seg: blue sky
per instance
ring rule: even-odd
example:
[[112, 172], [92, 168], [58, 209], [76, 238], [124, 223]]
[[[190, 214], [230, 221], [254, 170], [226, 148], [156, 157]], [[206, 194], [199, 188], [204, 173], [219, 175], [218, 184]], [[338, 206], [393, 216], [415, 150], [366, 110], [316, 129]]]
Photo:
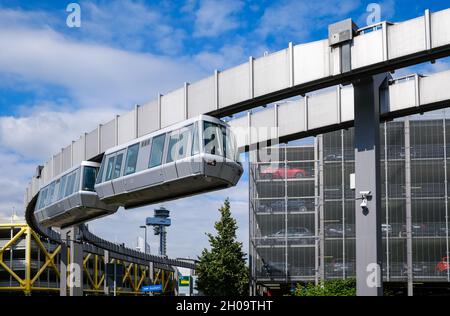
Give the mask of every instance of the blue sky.
[[[328, 24], [349, 17], [353, 18], [360, 27], [365, 26], [367, 5], [373, 1], [344, 0], [304, 1], [297, 0], [267, 1], [241, 1], [237, 0], [217, 1], [188, 0], [184, 1], [78, 1], [81, 7], [81, 28], [69, 28], [66, 24], [66, 7], [71, 1], [2, 1], [0, 6], [0, 170], [3, 176], [0, 180], [0, 214], [8, 215], [13, 207], [21, 212], [23, 191], [36, 166], [83, 133], [138, 104], [143, 104], [154, 98], [158, 92], [164, 93], [212, 73], [216, 69], [222, 69], [245, 62], [249, 56], [259, 57], [266, 51], [272, 52], [286, 47], [289, 42], [300, 43], [326, 38]], [[196, 256], [207, 243], [204, 232], [210, 231], [218, 214], [216, 210], [226, 196], [230, 196], [234, 213], [240, 227], [238, 238], [248, 247], [248, 227], [247, 184], [245, 176], [238, 187], [217, 193], [166, 203], [173, 211], [173, 227], [169, 229], [169, 254], [173, 256]], [[137, 228], [152, 211], [152, 206], [132, 211], [122, 211], [111, 217], [92, 222], [91, 229], [107, 238], [123, 242], [133, 247], [138, 235], [143, 233]], [[436, 12], [449, 6], [443, 1], [400, 1], [386, 0], [381, 2], [381, 20], [400, 21], [422, 15], [426, 7]], [[153, 250], [156, 245], [153, 237]]]

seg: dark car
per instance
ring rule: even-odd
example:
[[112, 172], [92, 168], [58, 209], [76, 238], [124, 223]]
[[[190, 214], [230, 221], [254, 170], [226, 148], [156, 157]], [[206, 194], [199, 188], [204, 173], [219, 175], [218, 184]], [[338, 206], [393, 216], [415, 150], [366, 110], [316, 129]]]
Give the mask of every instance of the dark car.
[[314, 236], [310, 230], [308, 228], [304, 227], [291, 227], [286, 230], [282, 229], [271, 236], [271, 237], [278, 238], [283, 238], [287, 237], [288, 243], [295, 244], [310, 244], [314, 243]]
[[[437, 236], [439, 233], [436, 229], [436, 225], [435, 225], [431, 223], [413, 223], [411, 226], [411, 233], [413, 237]], [[406, 225], [402, 225], [401, 232], [400, 230], [399, 237], [406, 237], [407, 233]]]
[[[414, 276], [425, 276], [429, 275], [430, 271], [430, 263], [428, 262], [414, 262], [412, 266], [412, 272]], [[408, 273], [408, 265], [405, 263], [402, 268], [401, 270], [401, 274], [403, 275], [407, 275]]]
[[258, 206], [258, 212], [283, 212], [285, 211], [285, 207], [286, 205], [287, 211], [293, 211], [306, 212], [307, 208], [306, 204], [303, 200], [299, 199], [288, 199], [286, 204], [284, 200], [261, 201], [260, 202]]
[[340, 258], [336, 258], [331, 261], [327, 266], [327, 272], [332, 275], [342, 275], [345, 271], [345, 274], [353, 274], [355, 271], [355, 262], [353, 261], [344, 260]]
[[[328, 237], [343, 237], [344, 233], [343, 224], [339, 223], [334, 223], [336, 224], [327, 224], [325, 227], [325, 236]], [[347, 224], [345, 226], [345, 234], [347, 237], [351, 237], [355, 235], [355, 233], [353, 225]]]
[[289, 264], [286, 264], [286, 262], [267, 262], [269, 263], [264, 263], [262, 267], [262, 275], [268, 277], [286, 276], [286, 269], [290, 268]]

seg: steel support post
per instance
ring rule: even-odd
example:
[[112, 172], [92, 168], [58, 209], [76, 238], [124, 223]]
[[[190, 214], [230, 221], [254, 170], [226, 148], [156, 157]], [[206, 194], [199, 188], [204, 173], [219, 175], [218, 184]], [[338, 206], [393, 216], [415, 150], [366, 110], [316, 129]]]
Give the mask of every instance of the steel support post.
[[411, 156], [410, 133], [410, 125], [409, 119], [406, 119], [404, 123], [405, 160], [405, 186], [406, 208], [406, 239], [407, 261], [407, 292], [408, 296], [413, 296], [413, 260], [412, 253], [413, 249], [412, 240], [412, 207], [411, 178]]
[[104, 268], [103, 272], [104, 274], [104, 283], [103, 281], [104, 287], [104, 293], [107, 297], [109, 294], [109, 285], [107, 279], [106, 270], [107, 272], [107, 265], [109, 262], [109, 252], [108, 250], [104, 250], [104, 258], [103, 262]]
[[68, 257], [68, 251], [66, 242], [63, 241], [61, 244], [60, 259], [60, 296], [67, 296], [67, 277]]
[[356, 238], [356, 262], [357, 296], [383, 296], [382, 275], [381, 204], [380, 147], [379, 133], [380, 115], [380, 87], [388, 78], [388, 74], [380, 74], [374, 76], [360, 79], [354, 82], [355, 134], [355, 182], [356, 188], [355, 192], [356, 198], [355, 206]]
[[69, 233], [70, 239], [69, 246], [70, 244], [70, 256], [69, 281], [69, 296], [83, 296], [83, 249], [81, 241], [79, 239], [79, 228], [74, 226]]

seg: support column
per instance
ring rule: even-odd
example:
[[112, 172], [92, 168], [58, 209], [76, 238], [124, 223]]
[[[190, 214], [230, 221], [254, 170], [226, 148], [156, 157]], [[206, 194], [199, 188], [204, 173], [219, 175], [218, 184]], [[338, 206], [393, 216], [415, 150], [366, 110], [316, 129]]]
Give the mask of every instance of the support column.
[[70, 241], [69, 240], [70, 250], [70, 256], [69, 279], [69, 296], [83, 296], [83, 248], [80, 240], [79, 239], [79, 227], [72, 227], [69, 233]]
[[379, 125], [380, 121], [380, 87], [387, 80], [388, 74], [380, 74], [372, 77], [360, 79], [354, 82], [355, 134], [355, 180], [356, 188], [355, 192], [356, 198], [355, 206], [356, 240], [356, 262], [357, 296], [383, 296], [382, 275], [382, 270], [381, 266], [382, 260], [381, 209], [381, 194]]
[[[60, 296], [67, 296], [67, 276], [68, 256], [68, 250], [67, 245], [65, 241], [64, 240], [61, 244], [60, 259]], [[60, 235], [63, 236], [63, 234]]]
[[408, 296], [413, 296], [413, 273], [412, 242], [412, 207], [411, 180], [411, 162], [410, 129], [409, 119], [406, 119], [404, 123], [405, 160], [405, 186], [406, 208], [406, 232], [407, 268], [407, 290]]
[[109, 294], [109, 286], [107, 280], [107, 265], [109, 262], [109, 252], [108, 250], [104, 250], [104, 261], [103, 259], [104, 268], [103, 272], [105, 277], [104, 278], [104, 293], [107, 297]]
[[320, 234], [319, 253], [320, 265], [319, 269], [320, 281], [325, 281], [325, 243], [324, 212], [324, 164], [323, 141], [323, 134], [316, 137], [318, 141], [319, 171], [319, 205], [318, 203], [319, 223]]

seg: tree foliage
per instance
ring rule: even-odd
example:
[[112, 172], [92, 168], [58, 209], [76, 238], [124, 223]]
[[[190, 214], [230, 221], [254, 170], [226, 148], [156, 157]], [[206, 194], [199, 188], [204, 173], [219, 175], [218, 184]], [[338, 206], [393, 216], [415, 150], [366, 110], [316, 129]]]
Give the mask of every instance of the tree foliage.
[[329, 280], [321, 282], [316, 285], [313, 283], [309, 283], [305, 286], [301, 284], [297, 284], [293, 294], [295, 296], [356, 296], [356, 279], [341, 279], [339, 280]]
[[222, 295], [233, 296], [240, 295], [238, 296], [248, 295], [248, 268], [246, 264], [246, 255], [242, 250], [242, 244], [236, 240], [236, 234], [237, 226], [236, 221], [231, 215], [229, 198], [227, 198], [222, 206], [219, 210], [221, 217], [214, 225], [217, 235], [207, 234], [211, 248], [210, 250], [204, 249], [199, 259], [196, 270], [198, 274], [197, 287], [204, 295], [218, 296]]

